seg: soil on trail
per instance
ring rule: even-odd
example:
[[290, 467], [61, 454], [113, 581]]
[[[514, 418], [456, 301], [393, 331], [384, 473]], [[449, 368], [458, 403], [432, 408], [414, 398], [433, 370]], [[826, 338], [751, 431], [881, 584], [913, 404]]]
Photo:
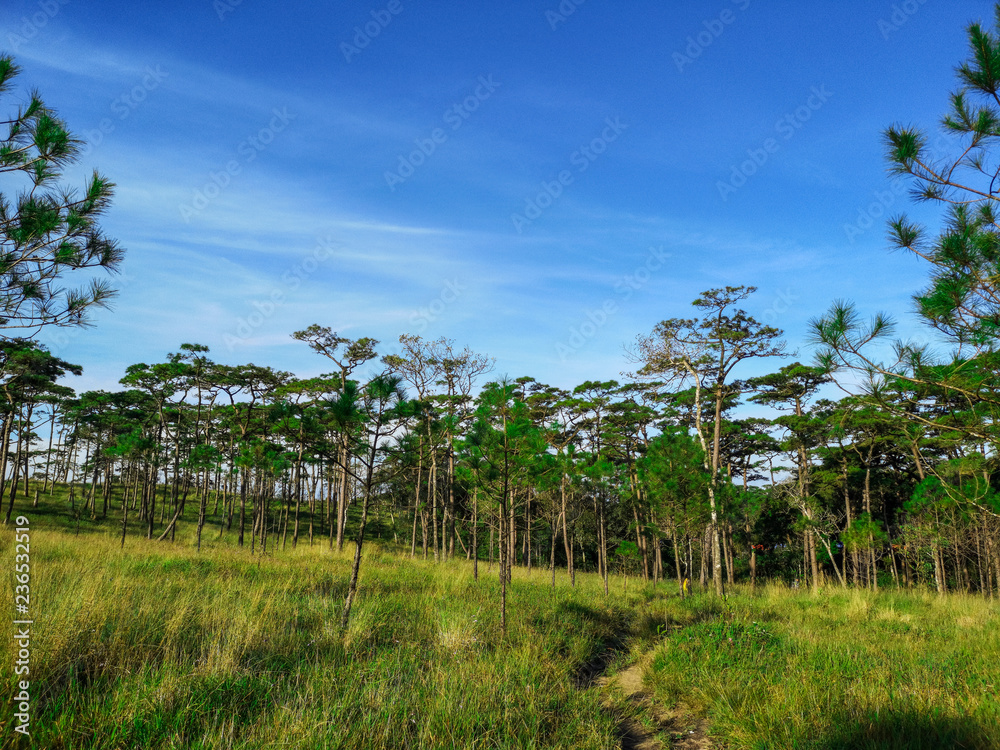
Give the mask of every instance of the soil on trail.
[[[681, 711], [671, 711], [653, 701], [651, 693], [644, 685], [643, 673], [648, 664], [648, 657], [616, 673], [608, 673], [608, 666], [623, 647], [622, 641], [610, 645], [584, 668], [578, 678], [578, 686], [582, 688], [595, 686], [601, 691], [604, 707], [618, 719], [622, 750], [659, 750], [667, 748], [678, 748], [682, 750], [710, 750], [711, 746], [705, 732], [707, 722], [692, 717]], [[648, 719], [645, 723], [634, 717], [636, 713]], [[623, 698], [627, 703], [632, 710], [623, 710]], [[658, 738], [669, 737], [667, 745]]]
[[638, 661], [617, 671], [612, 668], [613, 664], [630, 651], [630, 642], [637, 635], [625, 620], [616, 623], [616, 633], [595, 656], [578, 668], [574, 676], [575, 687], [580, 690], [597, 689], [606, 712], [618, 722], [618, 733], [622, 750], [655, 750], [673, 748], [684, 750], [709, 750], [713, 747], [707, 735], [708, 722], [689, 713], [683, 705], [670, 709], [654, 701], [651, 690], [644, 684], [643, 674], [652, 661], [652, 651], [648, 652]]
[[[622, 716], [619, 725], [623, 750], [659, 750], [663, 748], [680, 748], [684, 750], [709, 750], [711, 746], [705, 733], [706, 722], [687, 715], [682, 711], [670, 710], [654, 702], [651, 693], [644, 685], [643, 674], [649, 659], [644, 659], [615, 674], [601, 676], [595, 683], [602, 689], [604, 705], [613, 710], [620, 704], [618, 696], [622, 697], [639, 709], [640, 713], [647, 718], [652, 725], [652, 729], [632, 716]], [[657, 736], [669, 736], [669, 745], [664, 745]]]

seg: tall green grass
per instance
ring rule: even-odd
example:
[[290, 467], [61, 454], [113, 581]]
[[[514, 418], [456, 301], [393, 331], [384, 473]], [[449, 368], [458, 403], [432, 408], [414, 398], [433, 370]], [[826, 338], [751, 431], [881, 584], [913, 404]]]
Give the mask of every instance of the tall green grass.
[[[516, 570], [509, 592], [508, 634], [499, 631], [497, 571], [481, 563], [479, 582], [465, 560], [437, 564], [407, 557], [377, 544], [366, 547], [359, 593], [347, 632], [337, 630], [353, 549], [334, 555], [323, 540], [255, 557], [217, 534], [204, 536], [202, 553], [193, 550], [194, 524], [180, 527], [176, 542], [158, 544], [130, 534], [122, 551], [115, 523], [71, 528], [47, 522], [45, 502], [32, 512], [32, 606], [31, 741], [13, 731], [13, 641], [0, 638], [0, 748], [96, 749], [111, 748], [618, 748], [626, 716], [657, 729], [643, 706], [581, 677], [641, 660], [656, 716], [671, 708], [676, 719], [660, 736], [680, 732], [688, 716], [705, 718], [714, 747], [763, 749], [1000, 748], [1000, 609], [988, 599], [917, 592], [825, 590], [817, 595], [776, 586], [738, 590], [724, 601], [704, 593], [681, 601], [669, 583], [658, 588], [614, 578], [608, 598], [597, 575], [579, 573], [573, 590], [561, 570], [554, 591], [547, 572]], [[0, 529], [0, 601], [13, 602], [14, 535], [9, 527]], [[618, 655], [606, 653], [609, 643], [619, 643]]]
[[665, 621], [686, 624], [660, 639], [646, 676], [657, 700], [668, 706], [683, 706], [708, 718], [712, 737], [723, 747], [766, 749], [881, 749], [1000, 748], [1000, 611], [995, 603], [981, 598], [916, 593], [827, 590], [815, 595], [770, 585], [754, 595], [744, 592], [723, 602], [698, 598], [666, 605], [660, 615]]
[[[494, 568], [475, 582], [465, 561], [436, 565], [383, 554], [374, 545], [364, 562], [359, 597], [346, 634], [336, 630], [349, 573], [349, 555], [337, 556], [317, 545], [262, 559], [222, 547], [197, 553], [187, 547], [128, 542], [123, 553], [114, 538], [38, 530], [32, 533], [32, 747], [60, 748], [473, 748], [613, 748], [617, 723], [601, 709], [596, 690], [578, 690], [573, 674], [623, 627], [630, 606], [616, 595], [605, 601], [597, 577], [581, 575], [574, 591], [562, 581], [553, 593], [537, 572], [530, 581], [518, 570], [509, 592], [509, 631], [505, 638], [498, 628], [499, 589]], [[12, 670], [5, 667], [0, 685], [0, 746], [30, 746], [13, 732], [11, 707], [16, 685]], [[12, 566], [11, 534], [2, 531], [2, 564]], [[0, 663], [13, 664], [12, 641], [0, 640]], [[0, 595], [13, 602], [11, 575], [4, 575]]]

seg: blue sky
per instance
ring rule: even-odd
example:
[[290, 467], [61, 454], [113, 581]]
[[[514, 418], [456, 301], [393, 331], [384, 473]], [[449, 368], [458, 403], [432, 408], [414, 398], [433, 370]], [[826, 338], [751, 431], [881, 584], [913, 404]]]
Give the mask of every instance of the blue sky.
[[305, 376], [330, 369], [290, 333], [316, 322], [346, 335], [381, 339], [381, 353], [397, 352], [400, 333], [446, 338], [497, 358], [496, 374], [527, 375], [565, 388], [629, 370], [622, 347], [664, 318], [691, 315], [690, 302], [708, 287], [749, 284], [760, 288], [745, 306], [760, 319], [785, 329], [791, 349], [807, 360], [806, 324], [838, 298], [854, 299], [864, 313], [887, 309], [914, 331], [909, 300], [927, 273], [915, 259], [886, 251], [884, 218], [902, 210], [935, 224], [938, 211], [912, 205], [886, 174], [879, 134], [891, 123], [916, 124], [935, 132], [965, 52], [967, 22], [992, 19], [992, 3], [971, 0], [813, 3], [754, 0], [673, 3], [554, 0], [463, 3], [402, 0], [325, 4], [255, 0], [180, 0], [164, 3], [7, 0], [0, 9], [0, 46], [24, 68], [6, 108], [36, 87], [87, 145], [66, 180], [77, 186], [96, 167], [117, 183], [116, 199], [102, 226], [128, 250], [114, 312], [97, 312], [93, 329], [42, 334], [52, 351], [86, 369], [74, 388], [114, 388], [129, 363], [161, 361], [184, 342], [207, 344], [217, 362], [266, 364]]

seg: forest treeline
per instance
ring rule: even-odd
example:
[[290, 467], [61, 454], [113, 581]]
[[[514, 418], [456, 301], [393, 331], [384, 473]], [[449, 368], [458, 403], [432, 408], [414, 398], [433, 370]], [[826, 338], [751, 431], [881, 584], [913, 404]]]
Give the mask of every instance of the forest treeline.
[[[764, 376], [735, 381], [730, 375], [741, 361], [784, 355], [780, 334], [735, 306], [754, 289], [729, 287], [706, 292], [696, 302], [701, 319], [665, 321], [634, 346], [635, 377], [560, 389], [526, 377], [492, 380], [493, 359], [440, 339], [400, 336], [399, 354], [379, 356], [374, 339], [349, 340], [317, 325], [293, 335], [329, 361], [331, 373], [306, 380], [266, 366], [216, 364], [205, 347], [187, 343], [160, 363], [131, 365], [121, 379], [124, 390], [74, 393], [56, 379], [77, 369], [29, 339], [0, 343], [4, 380], [0, 489], [6, 502], [5, 520], [57, 486], [68, 488], [66, 512], [120, 521], [123, 544], [129, 527], [153, 542], [174, 538], [181, 524], [195, 530], [195, 540], [226, 535], [255, 555], [309, 543], [342, 549], [346, 540], [362, 542], [372, 512], [392, 520], [380, 526], [413, 556], [498, 561], [509, 579], [511, 565], [543, 568], [572, 582], [578, 568], [659, 580], [724, 585], [767, 577], [808, 585], [909, 586], [992, 593], [1000, 586], [1000, 530], [987, 422], [946, 387], [917, 394], [905, 377], [885, 382], [876, 393], [820, 398], [832, 368], [789, 363]], [[770, 416], [740, 416], [747, 404]]]
[[[58, 185], [62, 167], [76, 160], [79, 143], [35, 93], [12, 117], [0, 150], [0, 173], [20, 176], [31, 184], [13, 202], [0, 198], [0, 328], [11, 335], [0, 336], [0, 491], [6, 521], [58, 487], [71, 515], [120, 519], [122, 542], [138, 529], [151, 543], [175, 538], [179, 527], [192, 526], [199, 550], [206, 534], [230, 538], [254, 555], [320, 542], [338, 550], [355, 541], [353, 571], [342, 617], [346, 625], [357, 586], [363, 543], [372, 521], [413, 556], [497, 560], [504, 598], [512, 565], [544, 568], [573, 582], [575, 570], [620, 571], [649, 580], [671, 580], [683, 593], [686, 579], [723, 593], [728, 584], [767, 577], [805, 586], [932, 586], [938, 591], [1000, 592], [1000, 501], [997, 494], [1000, 399], [1000, 226], [997, 221], [1000, 113], [1000, 32], [971, 24], [968, 53], [942, 125], [956, 149], [951, 159], [918, 128], [893, 126], [883, 132], [888, 169], [918, 200], [942, 207], [941, 226], [933, 232], [900, 215], [888, 221], [888, 242], [927, 265], [929, 284], [913, 296], [916, 312], [944, 354], [893, 337], [893, 320], [883, 315], [864, 320], [850, 303], [838, 302], [808, 326], [816, 355], [811, 364], [792, 362], [780, 331], [756, 320], [741, 307], [754, 287], [711, 288], [694, 300], [694, 317], [663, 320], [628, 348], [634, 372], [618, 381], [587, 381], [567, 390], [527, 378], [493, 378], [493, 359], [447, 340], [402, 335], [397, 354], [380, 355], [374, 338], [347, 339], [318, 324], [292, 334], [329, 363], [329, 374], [303, 379], [267, 366], [216, 364], [204, 346], [186, 343], [160, 363], [129, 365], [116, 392], [75, 393], [59, 380], [81, 369], [46, 350], [34, 337], [43, 327], [86, 325], [88, 309], [106, 305], [115, 292], [104, 280], [77, 288], [62, 287], [60, 277], [77, 269], [118, 270], [125, 251], [102, 233], [97, 221], [110, 202], [114, 185], [96, 172], [78, 196]], [[19, 71], [10, 57], [0, 57], [0, 93]], [[830, 399], [834, 379], [848, 395]]]

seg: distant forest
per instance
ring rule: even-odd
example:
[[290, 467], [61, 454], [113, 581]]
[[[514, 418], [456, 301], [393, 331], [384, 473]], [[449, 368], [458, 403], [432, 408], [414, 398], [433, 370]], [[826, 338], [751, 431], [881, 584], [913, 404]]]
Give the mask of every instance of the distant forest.
[[[1000, 526], [996, 493], [991, 354], [935, 366], [925, 374], [871, 375], [877, 387], [836, 401], [817, 397], [859, 327], [850, 309], [835, 310], [814, 327], [833, 344], [816, 365], [788, 364], [765, 376], [737, 381], [731, 374], [744, 360], [785, 354], [779, 330], [760, 324], [736, 306], [754, 289], [729, 287], [706, 292], [695, 302], [700, 318], [664, 321], [634, 345], [635, 376], [627, 381], [586, 382], [566, 391], [527, 378], [489, 380], [494, 360], [441, 339], [401, 336], [401, 354], [379, 357], [374, 339], [349, 340], [317, 325], [293, 335], [329, 361], [331, 373], [307, 380], [264, 366], [215, 364], [204, 347], [187, 343], [163, 362], [128, 366], [119, 392], [90, 391], [77, 396], [55, 379], [76, 369], [28, 339], [0, 344], [5, 377], [0, 490], [6, 493], [6, 519], [57, 486], [69, 487], [65, 511], [85, 518], [120, 518], [123, 544], [129, 526], [154, 541], [174, 538], [180, 525], [196, 528], [196, 541], [228, 535], [254, 555], [307, 543], [342, 548], [345, 541], [361, 541], [373, 517], [380, 535], [423, 557], [496, 560], [509, 578], [511, 565], [544, 568], [572, 580], [579, 568], [674, 582], [717, 586], [769, 577], [800, 585], [933, 586], [939, 590], [994, 592], [1000, 584]], [[771, 417], [741, 418], [738, 407], [749, 402], [772, 409]]]
[[[493, 359], [445, 339], [401, 335], [399, 354], [380, 356], [374, 338], [347, 339], [318, 324], [292, 334], [326, 360], [330, 373], [305, 380], [266, 366], [217, 364], [201, 344], [184, 344], [158, 364], [131, 364], [121, 378], [123, 391], [75, 393], [58, 379], [81, 368], [54, 355], [30, 336], [0, 339], [0, 493], [7, 521], [57, 488], [71, 518], [120, 518], [122, 545], [131, 530], [155, 543], [192, 528], [195, 540], [227, 536], [256, 555], [309, 543], [341, 548], [356, 541], [354, 571], [344, 613], [347, 622], [366, 535], [377, 534], [423, 557], [497, 561], [503, 582], [515, 565], [546, 569], [573, 582], [576, 569], [616, 572], [670, 582], [682, 592], [699, 584], [723, 595], [726, 585], [769, 578], [803, 586], [934, 587], [937, 591], [1000, 592], [1000, 500], [997, 493], [1000, 398], [1000, 231], [996, 216], [998, 163], [993, 147], [1000, 134], [1000, 54], [998, 36], [973, 24], [969, 29], [971, 52], [942, 125], [956, 148], [950, 161], [916, 128], [891, 127], [883, 133], [889, 169], [919, 200], [942, 206], [941, 227], [933, 232], [899, 215], [888, 222], [890, 245], [919, 257], [928, 269], [928, 285], [913, 296], [917, 315], [949, 353], [934, 357], [926, 347], [893, 339], [893, 320], [879, 315], [864, 321], [850, 303], [840, 302], [809, 324], [815, 359], [790, 364], [782, 331], [753, 319], [740, 305], [756, 290], [742, 286], [706, 290], [694, 302], [693, 318], [663, 320], [627, 347], [634, 370], [624, 381], [585, 382], [568, 391], [527, 378], [495, 379]], [[83, 268], [118, 269], [123, 253], [95, 222], [110, 202], [113, 185], [96, 173], [77, 200], [55, 188], [60, 166], [75, 159], [74, 140], [36, 96], [14, 118], [0, 154], [0, 171], [25, 173], [35, 187], [2, 208], [3, 327], [9, 331], [84, 324], [87, 307], [105, 305], [114, 290], [104, 282], [68, 292], [56, 283], [63, 272]], [[769, 375], [740, 379], [743, 365], [760, 359], [775, 363]], [[0, 89], [18, 72], [10, 58], [0, 58]], [[846, 390], [839, 401], [821, 397], [835, 380]], [[744, 417], [747, 404], [771, 416]]]

